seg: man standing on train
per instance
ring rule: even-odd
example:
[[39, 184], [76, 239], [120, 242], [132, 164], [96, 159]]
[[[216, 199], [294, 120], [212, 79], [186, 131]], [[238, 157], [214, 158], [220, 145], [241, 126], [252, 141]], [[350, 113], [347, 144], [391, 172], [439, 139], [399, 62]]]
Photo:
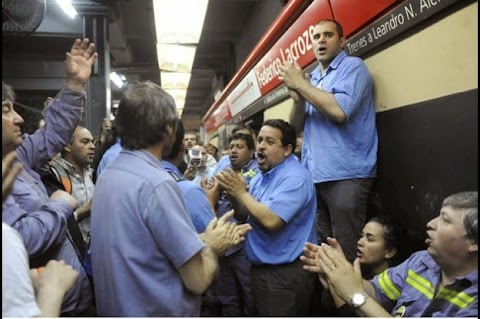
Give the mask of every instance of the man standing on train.
[[349, 261], [353, 261], [356, 256], [356, 242], [366, 221], [367, 199], [376, 175], [378, 137], [375, 125], [375, 113], [372, 78], [364, 62], [357, 57], [348, 56], [343, 50], [346, 42], [341, 25], [337, 21], [325, 19], [318, 22], [312, 32], [313, 50], [319, 64], [310, 74], [303, 75], [301, 68], [296, 62], [292, 63], [286, 62], [281, 66], [279, 79], [285, 83], [290, 90], [290, 94], [296, 103], [292, 111], [291, 122], [298, 132], [304, 132], [301, 163], [311, 172], [314, 181], [317, 195], [317, 234], [320, 240], [326, 242], [326, 237], [335, 237], [340, 242]]

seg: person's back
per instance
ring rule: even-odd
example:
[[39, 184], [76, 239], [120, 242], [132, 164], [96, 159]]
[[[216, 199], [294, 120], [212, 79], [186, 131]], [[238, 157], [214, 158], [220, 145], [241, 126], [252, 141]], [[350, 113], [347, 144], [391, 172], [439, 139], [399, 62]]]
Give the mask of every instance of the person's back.
[[125, 92], [118, 107], [117, 126], [124, 148], [117, 157], [98, 178], [93, 200], [91, 239], [91, 257], [98, 312], [100, 316], [133, 316], [138, 317], [157, 316], [200, 316], [200, 296], [211, 285], [218, 268], [218, 256], [231, 246], [244, 240], [244, 234], [250, 230], [249, 224], [242, 227], [225, 222], [229, 215], [222, 219], [213, 219], [201, 237], [196, 232], [184, 204], [182, 195], [175, 180], [165, 169], [161, 161], [164, 156], [172, 152], [179, 120], [173, 98], [159, 86], [149, 81], [132, 84]]
[[107, 149], [103, 155], [98, 165], [96, 172], [96, 178], [98, 178], [106, 167], [117, 157], [122, 149], [121, 140], [117, 137], [114, 144]]
[[182, 174], [176, 166], [167, 160], [162, 161], [166, 171], [173, 177], [182, 193], [186, 207], [195, 228], [198, 233], [203, 233], [207, 227], [209, 222], [215, 217], [210, 204], [204, 191], [199, 184], [183, 178]]
[[[92, 212], [92, 263], [98, 314], [102, 316], [197, 316], [200, 302], [200, 298], [186, 290], [176, 269], [194, 254], [198, 252], [203, 246], [198, 237], [193, 237], [194, 231], [188, 216], [177, 217], [186, 212], [177, 207], [183, 207], [180, 193], [174, 180], [164, 170], [160, 162], [156, 163], [154, 158], [145, 151], [132, 151], [124, 150], [120, 154], [99, 177], [94, 194]], [[155, 207], [150, 206], [150, 197], [163, 198]], [[185, 235], [180, 238], [171, 233], [181, 233]], [[139, 247], [152, 247], [152, 249], [139, 249]], [[182, 300], [182, 305], [178, 306], [178, 300]], [[110, 231], [104, 231], [107, 224]], [[173, 243], [171, 238], [178, 238]], [[144, 279], [139, 283], [139, 277]], [[180, 252], [177, 247], [182, 247]]]

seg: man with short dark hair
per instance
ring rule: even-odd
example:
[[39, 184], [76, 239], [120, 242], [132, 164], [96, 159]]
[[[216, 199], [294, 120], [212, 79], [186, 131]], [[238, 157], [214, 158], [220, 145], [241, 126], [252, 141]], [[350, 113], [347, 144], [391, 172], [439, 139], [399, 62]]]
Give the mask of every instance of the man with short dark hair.
[[90, 231], [91, 200], [93, 196], [94, 188], [94, 184], [92, 178], [92, 171], [90, 167], [93, 161], [95, 147], [93, 143], [93, 137], [89, 130], [82, 126], [77, 126], [73, 134], [70, 142], [66, 145], [62, 151], [62, 156], [58, 161], [68, 176], [71, 182], [71, 193], [77, 200], [79, 207], [75, 210], [74, 215], [80, 229], [84, 242], [87, 243]]
[[[221, 284], [219, 288], [219, 298], [222, 304], [223, 315], [236, 317], [251, 315], [252, 309], [252, 304], [250, 288], [250, 264], [246, 258], [244, 250], [243, 243], [230, 249], [226, 252], [224, 257], [220, 259], [220, 268], [219, 281]], [[255, 150], [255, 145], [252, 136], [244, 133], [236, 132], [229, 137], [229, 156], [230, 164], [225, 168], [230, 168], [234, 171], [242, 176], [246, 184], [249, 185], [252, 179], [259, 171], [257, 162], [254, 156]], [[217, 205], [217, 212], [220, 217], [234, 208], [231, 202], [234, 198], [229, 197], [226, 191], [221, 190]], [[238, 219], [232, 218], [234, 222], [239, 223], [246, 220], [246, 216], [240, 216], [237, 214]]]
[[290, 121], [297, 131], [304, 134], [301, 155], [301, 162], [310, 172], [315, 184], [317, 195], [317, 235], [324, 243], [328, 237], [336, 237], [342, 245], [349, 260], [353, 261], [356, 256], [357, 241], [367, 218], [367, 201], [376, 173], [378, 140], [375, 122], [375, 111], [372, 78], [365, 64], [360, 58], [347, 55], [343, 50], [346, 42], [341, 25], [336, 20], [325, 19], [318, 22], [313, 29], [312, 36], [313, 52], [319, 64], [310, 74], [304, 74], [298, 64], [293, 61], [287, 61], [279, 67], [280, 71], [279, 79], [290, 89], [290, 94], [295, 102]]
[[245, 242], [245, 253], [251, 264], [251, 286], [254, 316], [304, 316], [308, 315], [315, 278], [303, 269], [300, 259], [305, 241], [316, 240], [314, 221], [315, 217], [316, 199], [314, 186], [309, 172], [301, 165], [293, 154], [296, 136], [294, 127], [282, 120], [268, 120], [263, 125], [258, 135], [257, 150], [258, 166], [261, 172], [252, 179], [248, 190], [242, 176], [230, 168], [222, 171], [215, 176], [234, 200], [233, 204], [237, 203], [236, 212], [244, 211], [252, 228]]

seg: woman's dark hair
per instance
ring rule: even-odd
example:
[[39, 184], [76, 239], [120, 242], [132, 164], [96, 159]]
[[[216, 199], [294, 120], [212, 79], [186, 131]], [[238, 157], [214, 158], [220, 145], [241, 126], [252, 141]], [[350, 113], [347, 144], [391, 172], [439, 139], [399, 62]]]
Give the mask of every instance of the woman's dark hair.
[[390, 217], [386, 215], [377, 215], [368, 221], [377, 223], [382, 226], [385, 248], [389, 250], [394, 249], [397, 251], [396, 255], [389, 260], [389, 267], [395, 266], [402, 262], [406, 259], [405, 250], [404, 244], [407, 244], [408, 240], [406, 229], [400, 224], [396, 222]]

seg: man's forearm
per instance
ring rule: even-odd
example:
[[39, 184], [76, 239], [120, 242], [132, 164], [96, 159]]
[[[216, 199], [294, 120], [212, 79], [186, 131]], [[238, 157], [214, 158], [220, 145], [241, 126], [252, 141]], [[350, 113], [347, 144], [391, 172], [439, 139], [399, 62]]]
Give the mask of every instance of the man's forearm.
[[264, 227], [270, 230], [276, 231], [280, 229], [285, 226], [285, 223], [273, 212], [265, 205], [257, 201], [252, 195], [246, 192], [240, 194], [236, 197], [237, 201], [247, 210], [249, 215], [257, 221]]
[[303, 132], [305, 120], [305, 101], [302, 97], [299, 101], [295, 101], [290, 116], [290, 123], [295, 129], [297, 133], [302, 132]]
[[42, 313], [42, 317], [57, 317], [60, 315], [60, 311], [62, 303], [65, 293], [59, 289], [52, 287], [46, 286], [38, 291], [37, 296], [37, 304]]
[[236, 199], [232, 197], [230, 200], [232, 207], [234, 210], [234, 218], [241, 222], [246, 222], [248, 218], [248, 209], [237, 201]]

